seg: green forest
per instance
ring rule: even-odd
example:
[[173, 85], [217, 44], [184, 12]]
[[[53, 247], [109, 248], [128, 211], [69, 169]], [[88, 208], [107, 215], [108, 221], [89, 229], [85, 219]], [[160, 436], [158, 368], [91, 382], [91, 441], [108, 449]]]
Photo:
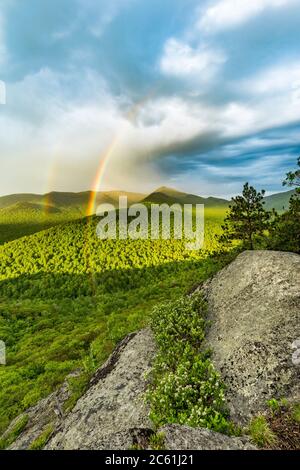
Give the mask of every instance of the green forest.
[[59, 385], [70, 371], [81, 367], [87, 375], [102, 363], [112, 351], [116, 343], [128, 333], [145, 325], [154, 305], [168, 299], [176, 299], [193, 287], [196, 283], [209, 277], [227, 262], [227, 256], [212, 255], [221, 245], [214, 236], [220, 232], [225, 211], [209, 210], [206, 216], [206, 244], [204, 250], [197, 252], [185, 250], [185, 240], [99, 240], [96, 235], [96, 217], [60, 225], [0, 246], [0, 337], [7, 345], [7, 365], [0, 368], [0, 432], [4, 430], [12, 418], [48, 394]]
[[[232, 260], [242, 249], [271, 248], [299, 251], [299, 240], [286, 230], [289, 223], [296, 231], [299, 224], [299, 200], [297, 192], [292, 194], [289, 210], [279, 213], [264, 210], [263, 195], [245, 184], [242, 196], [233, 199], [230, 206], [225, 205], [205, 208], [205, 243], [202, 249], [195, 251], [186, 250], [185, 240], [99, 240], [96, 235], [97, 217], [78, 217], [78, 211], [69, 210], [69, 219], [53, 212], [42, 216], [32, 212], [28, 220], [28, 206], [19, 209], [10, 212], [6, 209], [0, 223], [4, 233], [0, 250], [0, 339], [5, 342], [7, 350], [7, 364], [0, 367], [0, 434], [6, 429], [12, 419], [57, 388], [71, 371], [79, 369], [81, 373], [71, 384], [73, 393], [67, 405], [72, 407], [83, 392], [93, 371], [101, 365], [119, 341], [128, 333], [139, 329], [149, 323], [153, 308], [167, 301], [176, 302], [185, 294], [193, 291], [194, 287], [210, 277]], [[288, 183], [292, 185], [296, 178], [291, 174]], [[25, 224], [28, 230], [21, 236]]]

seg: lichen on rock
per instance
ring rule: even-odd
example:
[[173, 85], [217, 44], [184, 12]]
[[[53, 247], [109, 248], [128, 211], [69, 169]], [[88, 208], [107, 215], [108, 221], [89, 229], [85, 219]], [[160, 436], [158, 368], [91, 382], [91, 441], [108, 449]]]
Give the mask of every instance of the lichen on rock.
[[237, 423], [246, 424], [252, 416], [265, 409], [267, 399], [285, 397], [291, 400], [299, 400], [299, 375], [300, 369], [292, 360], [293, 350], [292, 345], [300, 336], [300, 256], [294, 253], [265, 251], [246, 251], [238, 256], [235, 261], [221, 271], [203, 286], [208, 303], [209, 318], [211, 325], [206, 337], [205, 346], [213, 350], [212, 360], [216, 368], [220, 371], [227, 388], [226, 396], [232, 417]]

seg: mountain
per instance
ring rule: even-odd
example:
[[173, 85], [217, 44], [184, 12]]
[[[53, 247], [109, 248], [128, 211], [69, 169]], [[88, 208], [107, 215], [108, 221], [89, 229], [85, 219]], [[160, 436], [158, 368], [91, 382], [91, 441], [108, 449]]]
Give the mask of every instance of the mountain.
[[178, 191], [174, 189], [166, 187], [160, 187], [145, 198], [143, 202], [164, 204], [162, 203], [172, 204], [176, 203], [181, 204], [203, 204], [207, 207], [228, 207], [229, 201], [219, 198], [214, 197], [210, 197], [206, 198], [199, 196]]
[[264, 199], [265, 203], [264, 207], [268, 210], [274, 209], [279, 212], [282, 212], [288, 209], [289, 205], [289, 201], [292, 195], [295, 194], [295, 190], [289, 190], [291, 191], [287, 191], [278, 193], [268, 196], [267, 195]]
[[[0, 244], [46, 229], [52, 226], [83, 218], [87, 215], [89, 203], [93, 195], [91, 191], [77, 193], [71, 192], [51, 192], [43, 195], [33, 194], [16, 194], [0, 197]], [[97, 206], [102, 203], [108, 203], [118, 207], [119, 196], [127, 196], [129, 205], [139, 202], [162, 204], [204, 204], [206, 209], [210, 209], [225, 212], [230, 203], [228, 200], [215, 197], [203, 197], [187, 193], [163, 186], [157, 189], [147, 196], [141, 193], [118, 191], [103, 191], [96, 194], [94, 207], [96, 211]], [[292, 190], [265, 197], [265, 207], [268, 211], [274, 208], [280, 213], [288, 208], [290, 196], [295, 192]]]
[[[62, 212], [70, 209], [82, 212], [82, 216], [86, 214], [87, 207], [92, 196], [92, 192], [90, 191], [76, 193], [70, 192], [51, 192], [43, 195], [31, 194], [16, 194], [0, 197], [0, 210], [3, 209], [12, 208], [17, 209], [16, 204], [25, 204], [24, 209], [26, 205], [34, 205], [36, 210], [45, 211], [45, 208], [54, 208], [57, 210]], [[127, 196], [129, 204], [141, 201], [145, 196], [145, 194], [121, 191], [106, 191], [104, 192], [98, 192], [96, 198], [96, 204], [105, 203], [109, 203], [114, 204], [118, 203], [119, 196]], [[20, 205], [19, 209], [23, 209]]]
[[[93, 195], [91, 191], [77, 193], [67, 192], [51, 192], [43, 195], [31, 194], [16, 194], [0, 197], [0, 244], [47, 229], [58, 224], [62, 224], [74, 220], [81, 219], [87, 215], [89, 203]], [[134, 193], [121, 191], [98, 192], [95, 199], [95, 210], [100, 203], [109, 203], [118, 206], [119, 196], [127, 196], [128, 200], [128, 204], [138, 202], [144, 198], [145, 194]]]
[[[227, 208], [231, 202], [227, 200], [215, 197], [210, 197], [206, 198], [199, 196], [178, 191], [174, 189], [166, 187], [160, 187], [145, 198], [142, 202], [149, 202], [162, 204], [163, 203], [172, 204], [176, 203], [183, 204], [204, 204], [207, 208], [218, 207]], [[288, 210], [290, 197], [296, 192], [293, 190], [272, 194], [264, 198], [265, 204], [265, 208], [268, 210], [274, 209], [280, 212]]]

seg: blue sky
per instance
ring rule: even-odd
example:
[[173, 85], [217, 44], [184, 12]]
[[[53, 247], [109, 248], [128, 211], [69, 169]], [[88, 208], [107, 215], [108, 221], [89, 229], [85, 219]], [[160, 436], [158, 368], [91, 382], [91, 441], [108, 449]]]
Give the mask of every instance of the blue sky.
[[240, 192], [245, 180], [270, 193], [282, 190], [281, 182], [285, 173], [295, 166], [296, 158], [300, 153], [300, 6], [298, 0], [109, 0], [0, 0], [0, 78], [6, 85], [7, 103], [0, 106], [0, 122], [1, 194], [20, 192], [77, 191], [90, 189], [100, 162], [110, 151], [100, 189], [120, 189], [148, 191], [162, 185], [169, 185], [185, 191], [206, 195], [231, 196]]

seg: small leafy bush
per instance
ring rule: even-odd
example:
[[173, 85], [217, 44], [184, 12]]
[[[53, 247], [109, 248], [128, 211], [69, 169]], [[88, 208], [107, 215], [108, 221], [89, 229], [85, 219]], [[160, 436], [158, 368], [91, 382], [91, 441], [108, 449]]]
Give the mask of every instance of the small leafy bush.
[[201, 293], [196, 293], [192, 296], [183, 298], [178, 301], [168, 303], [156, 308], [153, 313], [151, 324], [159, 349], [151, 374], [151, 383], [145, 399], [150, 403], [150, 417], [156, 426], [160, 426], [169, 423], [185, 424], [194, 427], [206, 427], [221, 432], [231, 432], [231, 426], [227, 419], [227, 411], [225, 406], [224, 387], [217, 372], [210, 361], [209, 352], [200, 350], [205, 335], [206, 319], [205, 321], [207, 307]]

